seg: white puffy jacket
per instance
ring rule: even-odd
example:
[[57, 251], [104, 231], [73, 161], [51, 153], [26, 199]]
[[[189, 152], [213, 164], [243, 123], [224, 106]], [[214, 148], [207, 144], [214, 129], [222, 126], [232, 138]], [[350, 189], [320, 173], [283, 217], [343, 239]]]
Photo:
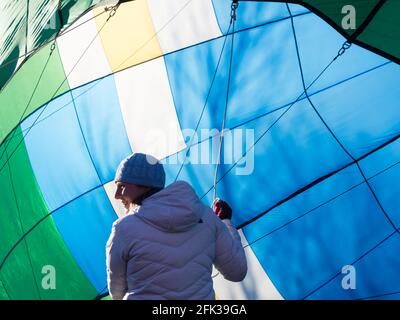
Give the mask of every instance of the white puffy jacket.
[[243, 280], [247, 271], [247, 265], [244, 251], [237, 230], [231, 225], [230, 220], [221, 220], [213, 213], [212, 209], [202, 203], [190, 185], [183, 181], [179, 181], [174, 183], [143, 201], [142, 206], [135, 212], [117, 220], [113, 225], [106, 252], [107, 260], [107, 276], [109, 292], [113, 299], [214, 299], [214, 292], [211, 274], [213, 264], [222, 275], [228, 280], [237, 282]]

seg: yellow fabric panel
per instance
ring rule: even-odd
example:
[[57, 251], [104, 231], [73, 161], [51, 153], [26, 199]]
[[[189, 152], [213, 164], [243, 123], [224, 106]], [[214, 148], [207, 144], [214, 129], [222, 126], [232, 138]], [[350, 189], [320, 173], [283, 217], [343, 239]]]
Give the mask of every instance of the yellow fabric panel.
[[[146, 0], [137, 0], [132, 2], [122, 3], [117, 10], [114, 16], [105, 24], [109, 16], [108, 13], [101, 14], [95, 19], [98, 30], [101, 30], [100, 37], [108, 60], [113, 72], [123, 69], [162, 55], [162, 51], [159, 43]], [[95, 9], [94, 14], [95, 16], [105, 10], [103, 6]]]

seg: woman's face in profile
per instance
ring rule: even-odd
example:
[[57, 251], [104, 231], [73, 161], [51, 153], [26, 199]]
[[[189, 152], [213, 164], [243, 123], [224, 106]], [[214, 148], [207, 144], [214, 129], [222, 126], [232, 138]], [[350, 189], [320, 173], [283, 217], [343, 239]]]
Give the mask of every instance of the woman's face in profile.
[[147, 191], [150, 189], [148, 187], [140, 186], [119, 181], [114, 182], [116, 183], [117, 188], [114, 196], [116, 200], [121, 200], [121, 201], [124, 206], [126, 210], [126, 213], [130, 211], [132, 204], [134, 204], [136, 199], [137, 199]]

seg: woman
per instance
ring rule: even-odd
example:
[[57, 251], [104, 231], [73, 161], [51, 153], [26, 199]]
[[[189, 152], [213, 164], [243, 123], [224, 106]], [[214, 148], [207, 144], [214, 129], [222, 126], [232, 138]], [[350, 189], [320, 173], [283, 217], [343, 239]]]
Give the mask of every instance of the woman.
[[128, 213], [113, 224], [111, 235], [107, 243], [107, 269], [108, 287], [111, 297], [117, 299], [215, 299], [211, 274], [213, 264], [226, 279], [235, 282], [243, 280], [247, 271], [247, 263], [238, 232], [231, 224], [232, 211], [226, 203], [220, 200], [216, 201], [213, 206], [214, 211], [202, 203], [190, 185], [182, 181], [178, 181], [164, 188], [165, 182], [165, 173], [162, 165], [154, 158], [148, 155], [136, 153], [122, 161], [116, 173], [115, 182], [117, 186], [115, 198], [123, 203]]

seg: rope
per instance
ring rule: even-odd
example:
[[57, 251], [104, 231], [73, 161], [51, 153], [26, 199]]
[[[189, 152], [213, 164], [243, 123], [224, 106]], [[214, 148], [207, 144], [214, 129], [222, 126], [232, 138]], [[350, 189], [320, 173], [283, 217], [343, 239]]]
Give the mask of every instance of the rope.
[[216, 166], [213, 185], [214, 190], [213, 199], [215, 202], [217, 191], [217, 183], [218, 171], [220, 163], [222, 147], [223, 140], [227, 114], [227, 110], [229, 102], [229, 95], [231, 78], [232, 66], [233, 55], [234, 43], [235, 28], [236, 16], [236, 11], [238, 7], [238, 1], [234, 0], [231, 5], [231, 16], [230, 23], [232, 26], [231, 48], [230, 53], [230, 57], [228, 75], [228, 80], [226, 94], [226, 100], [223, 119], [221, 128], [218, 151], [217, 156]]
[[197, 122], [196, 127], [189, 141], [186, 153], [180, 167], [174, 180], [176, 182], [182, 170], [188, 156], [191, 147], [194, 145], [193, 142], [194, 137], [197, 131], [201, 121], [204, 114], [205, 108], [207, 105], [209, 97], [210, 97], [212, 88], [216, 78], [219, 67], [227, 40], [227, 35], [229, 34], [232, 24], [233, 23], [230, 23], [228, 29], [224, 38], [224, 40], [218, 60], [209, 89], [206, 98], [205, 102], [202, 109], [201, 113]]

